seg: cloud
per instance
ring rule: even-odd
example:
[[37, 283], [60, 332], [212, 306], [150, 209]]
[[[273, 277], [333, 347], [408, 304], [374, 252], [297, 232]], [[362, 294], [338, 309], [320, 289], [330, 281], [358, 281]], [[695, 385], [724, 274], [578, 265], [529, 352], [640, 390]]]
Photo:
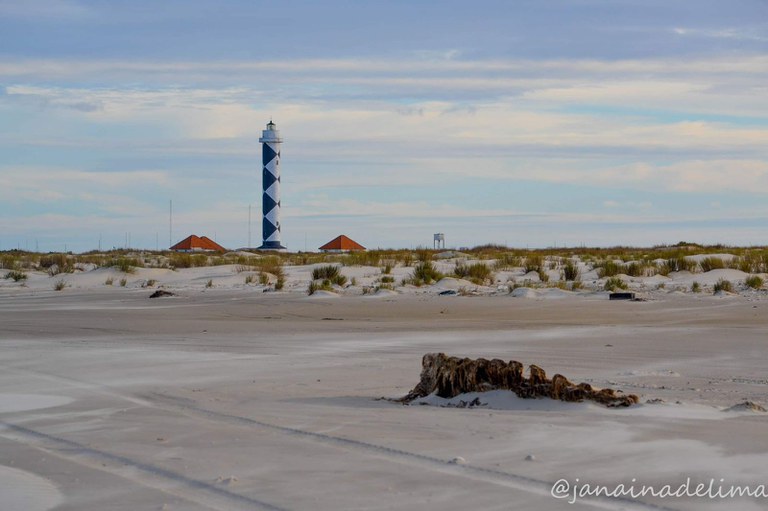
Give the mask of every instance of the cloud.
[[17, 203], [21, 201], [32, 201], [47, 204], [67, 200], [99, 202], [106, 212], [129, 212], [140, 203], [132, 201], [126, 206], [121, 206], [131, 199], [124, 192], [168, 186], [170, 182], [166, 173], [161, 171], [98, 172], [73, 169], [49, 167], [37, 167], [18, 165], [4, 165], [0, 169], [0, 199], [7, 204]]
[[763, 27], [747, 27], [731, 28], [707, 29], [676, 27], [670, 31], [679, 36], [721, 39], [730, 39], [742, 41], [749, 41], [764, 42], [768, 41], [768, 30]]

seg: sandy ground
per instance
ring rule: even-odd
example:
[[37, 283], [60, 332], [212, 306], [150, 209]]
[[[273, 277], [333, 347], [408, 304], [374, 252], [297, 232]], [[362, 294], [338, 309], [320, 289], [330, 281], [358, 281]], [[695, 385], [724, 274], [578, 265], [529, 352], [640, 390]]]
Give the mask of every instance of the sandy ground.
[[[151, 289], [72, 288], [59, 292], [46, 288], [33, 291], [6, 290], [0, 297], [0, 507], [9, 511], [272, 509], [288, 510], [635, 509], [768, 509], [768, 498], [583, 498], [572, 504], [549, 495], [557, 480], [614, 486], [618, 484], [680, 485], [687, 479], [745, 485], [768, 484], [768, 413], [723, 411], [746, 400], [768, 405], [768, 301], [739, 296], [723, 298], [672, 293], [648, 302], [611, 302], [603, 295], [537, 301], [509, 296], [437, 296], [433, 294], [323, 298], [288, 292], [263, 293], [253, 288], [187, 291], [171, 298], [148, 300]], [[433, 351], [475, 357], [514, 359], [599, 386], [610, 386], [665, 402], [612, 411], [593, 405], [498, 398], [489, 406], [467, 409], [433, 406], [403, 406], [375, 398], [403, 396], [418, 380], [422, 354]]]

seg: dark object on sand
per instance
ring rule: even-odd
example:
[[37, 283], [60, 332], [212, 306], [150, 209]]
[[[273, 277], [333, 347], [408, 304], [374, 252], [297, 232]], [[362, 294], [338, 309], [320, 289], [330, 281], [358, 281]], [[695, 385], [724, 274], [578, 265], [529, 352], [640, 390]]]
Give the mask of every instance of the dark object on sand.
[[424, 355], [422, 362], [422, 370], [419, 384], [405, 396], [397, 401], [407, 403], [434, 393], [443, 398], [451, 398], [467, 392], [481, 392], [499, 389], [511, 390], [521, 398], [548, 397], [552, 399], [570, 402], [589, 400], [597, 402], [609, 407], [625, 407], [638, 403], [640, 398], [632, 394], [627, 395], [610, 389], [596, 389], [587, 383], [574, 384], [562, 375], [556, 373], [551, 380], [547, 378], [544, 370], [536, 365], [530, 365], [528, 378], [523, 376], [523, 364], [516, 361], [505, 362], [499, 359], [488, 360], [483, 358], [475, 359], [450, 357], [443, 353], [429, 353]]
[[444, 290], [439, 293], [440, 296], [450, 296], [459, 294], [454, 290]]
[[173, 296], [177, 296], [173, 293], [168, 291], [162, 290], [157, 290], [151, 294], [149, 298], [155, 298]]
[[726, 412], [739, 411], [748, 411], [755, 412], [766, 413], [766, 408], [754, 402], [748, 400], [733, 406], [725, 410]]
[[631, 292], [617, 292], [609, 294], [609, 300], [636, 300], [635, 293]]

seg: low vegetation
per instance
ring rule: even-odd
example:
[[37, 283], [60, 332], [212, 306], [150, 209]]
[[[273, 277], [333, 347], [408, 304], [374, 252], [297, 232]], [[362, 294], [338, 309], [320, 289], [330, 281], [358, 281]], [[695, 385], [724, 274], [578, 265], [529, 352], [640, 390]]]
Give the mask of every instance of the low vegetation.
[[762, 278], [756, 275], [749, 275], [745, 280], [745, 285], [750, 288], [755, 289], [759, 289], [763, 286], [764, 282]]
[[457, 263], [454, 269], [454, 273], [456, 277], [469, 280], [475, 284], [482, 285], [493, 283], [494, 275], [490, 267], [486, 264], [482, 262], [479, 262], [468, 265], [461, 263]]
[[27, 274], [22, 271], [18, 270], [11, 270], [5, 274], [5, 279], [10, 279], [16, 282], [23, 281], [27, 279]]
[[729, 280], [723, 279], [719, 279], [717, 283], [714, 285], [713, 289], [714, 293], [721, 292], [726, 292], [731, 293], [734, 291], [733, 284]]
[[619, 264], [612, 260], [607, 260], [597, 265], [596, 268], [598, 277], [602, 278], [607, 277], [613, 277], [623, 272], [623, 266]]
[[313, 281], [327, 281], [331, 285], [345, 286], [347, 279], [341, 272], [341, 267], [334, 265], [327, 265], [319, 267], [313, 269], [312, 276]]
[[604, 287], [605, 291], [614, 291], [618, 289], [624, 290], [628, 289], [628, 284], [618, 277], [611, 277], [606, 280]]
[[[752, 289], [765, 292], [766, 286], [764, 273], [768, 273], [768, 247], [733, 247], [721, 245], [704, 246], [685, 242], [651, 247], [578, 247], [550, 249], [517, 249], [497, 244], [487, 244], [461, 250], [456, 259], [434, 263], [435, 255], [444, 251], [421, 247], [414, 249], [380, 249], [346, 254], [305, 252], [293, 253], [218, 254], [159, 251], [117, 250], [76, 254], [63, 252], [39, 253], [20, 250], [0, 251], [0, 276], [19, 282], [26, 282], [25, 276], [32, 277], [31, 272], [48, 273], [53, 278], [48, 285], [53, 285], [58, 276], [98, 268], [113, 268], [127, 276], [141, 268], [163, 268], [176, 269], [207, 266], [232, 265], [235, 272], [246, 272], [245, 284], [257, 283], [280, 290], [286, 285], [286, 268], [295, 265], [311, 265], [320, 270], [331, 266], [333, 274], [318, 275], [316, 286], [346, 286], [349, 281], [341, 272], [345, 266], [364, 266], [372, 268], [358, 275], [359, 285], [370, 289], [396, 286], [395, 281], [419, 286], [436, 282], [444, 276], [440, 270], [478, 285], [491, 285], [498, 279], [520, 278], [521, 273], [535, 272], [540, 278], [526, 284], [535, 287], [556, 286], [572, 289], [595, 288], [596, 276], [605, 285], [619, 289], [623, 285], [613, 278], [623, 274], [637, 279], [658, 274], [668, 276], [677, 272], [699, 273], [720, 269], [737, 269], [749, 275], [743, 280], [731, 285], [730, 291]], [[127, 285], [127, 281], [118, 274], [103, 281], [105, 285]], [[395, 268], [407, 266], [410, 273], [402, 280], [392, 276]], [[690, 292], [702, 292], [703, 286], [698, 283], [691, 283]], [[674, 282], [665, 285], [675, 288]], [[451, 262], [459, 260], [455, 268]]]
[[432, 283], [438, 281], [444, 277], [436, 268], [432, 262], [427, 260], [417, 263], [409, 279], [404, 279], [404, 283], [419, 286]]
[[711, 271], [715, 269], [723, 269], [726, 267], [725, 263], [721, 258], [713, 257], [708, 257], [702, 259], [699, 263], [702, 272], [706, 272]]
[[307, 290], [307, 294], [311, 296], [318, 291], [329, 291], [333, 293], [334, 289], [329, 279], [323, 280], [314, 280], [310, 282]]
[[566, 281], [574, 281], [578, 280], [580, 273], [578, 266], [573, 260], [569, 259], [563, 267], [562, 270], [562, 279]]

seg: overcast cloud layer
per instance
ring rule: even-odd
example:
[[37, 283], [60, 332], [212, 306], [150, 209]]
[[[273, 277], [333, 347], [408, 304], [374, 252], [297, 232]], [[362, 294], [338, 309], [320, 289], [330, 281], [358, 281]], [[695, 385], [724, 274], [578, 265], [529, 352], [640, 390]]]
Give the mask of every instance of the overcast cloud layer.
[[[44, 0], [0, 2], [0, 249], [83, 250], [124, 246], [163, 248], [191, 233], [210, 236], [231, 249], [248, 245], [248, 205], [252, 205], [252, 245], [260, 243], [260, 132], [271, 116], [283, 133], [283, 239], [291, 250], [313, 249], [343, 232], [370, 248], [431, 245], [432, 233], [445, 232], [449, 246], [468, 246], [489, 242], [517, 246], [656, 244], [681, 241], [764, 244], [768, 238], [768, 1], [605, 1], [366, 2], [358, 1], [298, 2], [128, 2]], [[168, 225], [170, 200], [175, 208], [173, 234]]]

